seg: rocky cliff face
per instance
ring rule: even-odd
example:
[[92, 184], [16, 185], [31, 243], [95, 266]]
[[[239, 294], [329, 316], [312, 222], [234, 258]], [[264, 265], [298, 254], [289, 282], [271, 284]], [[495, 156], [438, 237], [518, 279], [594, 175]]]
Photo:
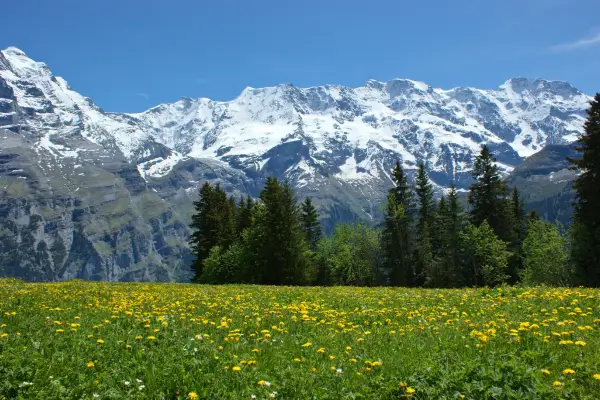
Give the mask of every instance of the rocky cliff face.
[[259, 89], [247, 88], [231, 102], [184, 98], [174, 104], [163, 104], [139, 114], [106, 113], [91, 100], [74, 91], [62, 78], [54, 76], [45, 64], [31, 60], [20, 49], [8, 48], [0, 53], [0, 274], [35, 280], [57, 280], [75, 278], [113, 280], [180, 280], [188, 277], [189, 251], [186, 244], [191, 207], [198, 188], [204, 181], [219, 182], [230, 194], [257, 194], [266, 176], [273, 175], [290, 181], [300, 196], [311, 195], [320, 207], [326, 228], [336, 221], [357, 219], [379, 220], [382, 197], [390, 185], [389, 172], [397, 158], [411, 174], [419, 161], [425, 162], [439, 191], [455, 181], [460, 188], [468, 188], [473, 159], [482, 143], [488, 143], [496, 153], [501, 169], [508, 174], [525, 159], [548, 145], [571, 143], [581, 132], [589, 97], [567, 83], [517, 78], [508, 81], [495, 90], [460, 88], [449, 90], [434, 89], [421, 82], [400, 79], [387, 82], [370, 81], [361, 87], [323, 86], [303, 89], [290, 85]]

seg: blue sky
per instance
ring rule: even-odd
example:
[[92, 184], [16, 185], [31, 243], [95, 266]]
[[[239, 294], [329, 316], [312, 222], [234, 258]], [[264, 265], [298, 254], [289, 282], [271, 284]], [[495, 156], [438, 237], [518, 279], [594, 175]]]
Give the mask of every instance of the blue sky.
[[445, 88], [466, 85], [492, 89], [513, 76], [565, 80], [591, 95], [600, 89], [600, 0], [594, 0], [312, 0], [291, 1], [287, 0], [111, 0], [93, 1], [71, 0], [20, 0], [1, 2], [2, 28], [0, 47], [17, 46], [37, 61], [45, 61], [54, 73], [65, 78], [74, 89], [91, 98], [107, 111], [136, 112], [163, 102], [172, 102], [184, 96], [228, 100], [234, 98], [247, 86], [258, 87], [287, 83], [303, 86], [326, 84], [361, 85], [371, 78], [383, 81], [398, 77], [425, 81], [432, 86]]

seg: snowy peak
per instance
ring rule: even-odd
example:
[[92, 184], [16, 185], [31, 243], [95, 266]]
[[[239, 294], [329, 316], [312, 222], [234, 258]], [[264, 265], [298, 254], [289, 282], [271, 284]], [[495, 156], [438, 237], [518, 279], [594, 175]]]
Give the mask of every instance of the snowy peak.
[[[208, 158], [220, 161], [246, 173], [288, 173], [301, 170], [314, 177], [320, 174], [343, 177], [379, 179], [396, 159], [401, 160], [406, 168], [413, 169], [418, 161], [426, 162], [440, 186], [468, 175], [474, 156], [484, 142], [494, 147], [503, 169], [508, 172], [525, 157], [539, 151], [547, 144], [571, 143], [580, 134], [590, 98], [566, 82], [538, 79], [512, 78], [493, 91], [464, 87], [447, 90], [432, 87], [423, 82], [406, 79], [395, 79], [385, 82], [370, 80], [360, 87], [329, 85], [301, 88], [289, 83], [265, 88], [246, 87], [234, 100], [223, 102], [201, 99], [183, 98], [173, 103], [159, 105], [141, 113], [105, 113], [89, 99], [72, 90], [65, 80], [52, 74], [45, 64], [33, 61], [17, 48], [8, 48], [0, 53], [0, 127], [30, 135], [37, 141], [50, 145], [56, 138], [75, 135], [102, 147], [112, 149], [140, 167], [144, 177], [152, 176], [152, 171], [160, 169], [161, 177], [180, 160], [188, 158]], [[146, 168], [149, 160], [162, 168]]]
[[565, 98], [582, 95], [583, 93], [568, 83], [563, 81], [552, 81], [539, 78], [532, 80], [522, 77], [510, 79], [498, 88], [501, 89], [508, 89], [514, 92], [522, 95], [526, 92], [533, 94], [539, 94], [545, 92], [547, 92], [559, 95]]

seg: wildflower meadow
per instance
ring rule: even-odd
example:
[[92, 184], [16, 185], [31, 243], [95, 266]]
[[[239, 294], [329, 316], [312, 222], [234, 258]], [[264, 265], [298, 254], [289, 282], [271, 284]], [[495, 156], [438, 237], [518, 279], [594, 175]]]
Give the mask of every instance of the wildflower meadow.
[[51, 283], [25, 283], [15, 280], [0, 280], [0, 399], [444, 399], [600, 399], [600, 290], [588, 289], [513, 288], [436, 290], [426, 289], [334, 287], [209, 286], [192, 284], [110, 283], [79, 282]]

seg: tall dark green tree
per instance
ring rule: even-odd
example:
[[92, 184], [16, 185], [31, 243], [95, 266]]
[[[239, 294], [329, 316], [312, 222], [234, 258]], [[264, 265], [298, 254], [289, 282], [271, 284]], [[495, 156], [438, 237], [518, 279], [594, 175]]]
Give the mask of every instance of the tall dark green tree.
[[510, 204], [512, 209], [513, 229], [512, 242], [510, 245], [510, 250], [512, 251], [513, 255], [509, 263], [509, 268], [507, 272], [510, 277], [510, 283], [516, 283], [521, 274], [523, 267], [522, 251], [523, 243], [527, 234], [527, 216], [525, 211], [524, 200], [522, 199], [518, 190], [515, 185], [513, 188], [512, 196]]
[[305, 238], [312, 251], [316, 251], [317, 244], [321, 238], [322, 234], [321, 226], [318, 217], [318, 213], [310, 198], [307, 196], [300, 206], [300, 217], [301, 227], [305, 235]]
[[240, 235], [251, 225], [252, 215], [252, 211], [254, 206], [254, 202], [251, 196], [249, 194], [244, 200], [243, 196], [239, 201], [237, 206], [236, 217], [236, 222], [238, 235]]
[[193, 230], [190, 240], [190, 245], [194, 259], [192, 268], [195, 274], [195, 279], [199, 280], [202, 274], [203, 268], [203, 262], [209, 255], [212, 248], [218, 245], [225, 249], [229, 247], [235, 239], [235, 225], [234, 210], [231, 202], [227, 197], [226, 193], [217, 185], [213, 188], [207, 181], [201, 188], [199, 192], [199, 199], [194, 202], [195, 212], [192, 217], [192, 222], [190, 226]]
[[508, 199], [509, 191], [508, 187], [501, 177], [498, 168], [495, 164], [496, 160], [490, 152], [487, 145], [483, 145], [480, 154], [476, 157], [472, 174], [475, 182], [471, 185], [468, 200], [470, 207], [470, 222], [476, 226], [480, 226], [485, 220], [500, 239], [506, 242], [512, 243], [514, 236], [512, 211], [510, 202]]
[[570, 160], [574, 168], [581, 171], [573, 186], [575, 193], [574, 210], [571, 245], [571, 257], [575, 266], [576, 278], [576, 283], [594, 287], [600, 287], [600, 209], [597, 205], [600, 201], [600, 92], [590, 103], [591, 107], [587, 111], [588, 117], [584, 126], [584, 134], [580, 136], [578, 150], [581, 154], [581, 158]]
[[415, 187], [414, 191], [416, 196], [418, 207], [418, 214], [416, 236], [414, 272], [414, 285], [419, 286], [424, 285], [429, 275], [428, 284], [432, 286], [438, 285], [430, 279], [434, 275], [439, 275], [437, 271], [436, 261], [433, 256], [432, 240], [430, 230], [434, 224], [436, 211], [432, 185], [425, 169], [425, 165], [421, 162], [418, 167], [417, 175], [415, 181]]
[[284, 284], [303, 284], [310, 280], [310, 270], [311, 266], [310, 252], [300, 225], [299, 212], [292, 189], [286, 181], [282, 186], [278, 179], [269, 177], [260, 195], [260, 205], [255, 207], [253, 223], [246, 236], [246, 242], [249, 252], [256, 283], [277, 285]]
[[461, 263], [460, 242], [460, 235], [465, 224], [463, 208], [459, 198], [458, 193], [454, 184], [452, 184], [447, 197], [442, 197], [439, 202], [437, 216], [435, 221], [434, 238], [434, 245], [436, 257], [439, 263], [438, 270], [440, 274], [437, 278], [435, 287], [458, 287], [462, 285], [465, 280], [463, 276], [471, 273], [471, 271], [464, 272], [461, 268], [464, 265]]
[[403, 169], [397, 161], [392, 173], [394, 187], [389, 190], [384, 215], [384, 222], [382, 236], [383, 266], [388, 270], [391, 284], [395, 286], [412, 286], [414, 283], [412, 263], [414, 214], [413, 196]]

